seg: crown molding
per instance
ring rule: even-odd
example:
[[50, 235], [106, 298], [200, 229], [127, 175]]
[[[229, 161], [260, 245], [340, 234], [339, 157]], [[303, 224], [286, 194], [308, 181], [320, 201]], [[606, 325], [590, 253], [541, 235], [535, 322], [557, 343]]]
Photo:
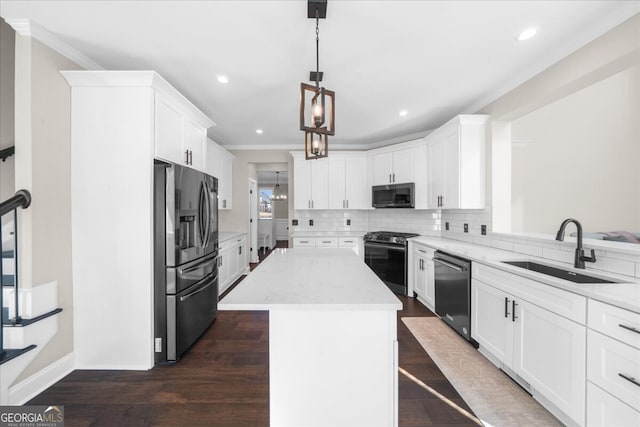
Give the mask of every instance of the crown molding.
[[60, 54], [84, 68], [88, 70], [101, 70], [104, 68], [86, 56], [62, 41], [58, 37], [34, 22], [27, 19], [12, 19], [10, 18], [5, 20], [20, 36], [31, 37], [39, 41]]

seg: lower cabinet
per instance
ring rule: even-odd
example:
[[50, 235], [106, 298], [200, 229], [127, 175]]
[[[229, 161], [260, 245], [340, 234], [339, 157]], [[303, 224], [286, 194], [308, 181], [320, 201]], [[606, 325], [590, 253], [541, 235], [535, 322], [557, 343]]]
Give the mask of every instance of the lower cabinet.
[[[549, 290], [548, 298], [559, 298], [558, 292], [564, 293], [568, 305], [584, 307], [586, 316], [586, 298], [517, 276], [511, 275], [516, 279], [504, 281], [491, 279], [489, 283], [473, 278], [472, 283], [472, 337], [478, 342], [483, 353], [498, 361], [498, 365], [524, 386], [537, 399], [562, 421], [585, 425], [585, 411], [586, 327], [525, 299], [529, 296], [534, 299], [544, 296]], [[500, 272], [496, 277], [509, 273]], [[482, 266], [485, 271], [493, 269]]]
[[640, 333], [640, 314], [632, 312], [597, 301], [589, 300], [589, 311], [587, 337], [587, 427], [600, 426], [640, 426]]
[[415, 244], [413, 250], [409, 253], [412, 258], [412, 271], [408, 280], [413, 282], [413, 289], [416, 295], [417, 299], [433, 312], [435, 312], [435, 286], [434, 265], [433, 258], [435, 250], [419, 244]]
[[243, 274], [247, 271], [248, 265], [248, 260], [246, 252], [246, 235], [244, 234], [219, 242], [218, 271], [219, 295], [221, 294]]

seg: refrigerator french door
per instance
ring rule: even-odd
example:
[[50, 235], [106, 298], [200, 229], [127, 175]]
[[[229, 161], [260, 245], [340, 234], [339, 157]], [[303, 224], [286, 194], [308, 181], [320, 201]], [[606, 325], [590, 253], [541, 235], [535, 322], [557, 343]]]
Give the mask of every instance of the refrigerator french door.
[[190, 168], [178, 165], [156, 161], [154, 171], [154, 311], [155, 363], [175, 362], [202, 334], [214, 320], [217, 315], [218, 285], [218, 272], [217, 268], [218, 242], [217, 179]]

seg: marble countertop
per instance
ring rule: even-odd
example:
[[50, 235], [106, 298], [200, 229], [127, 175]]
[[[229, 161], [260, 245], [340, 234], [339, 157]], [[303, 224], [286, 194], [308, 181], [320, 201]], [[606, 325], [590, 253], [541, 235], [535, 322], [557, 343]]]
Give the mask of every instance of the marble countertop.
[[402, 303], [393, 293], [351, 249], [303, 248], [277, 249], [225, 297], [217, 304], [220, 310], [370, 310], [385, 310], [396, 311], [402, 309]]
[[311, 231], [294, 231], [291, 235], [291, 237], [296, 238], [296, 237], [300, 238], [311, 237], [328, 237], [349, 238], [354, 237], [358, 238], [362, 238], [367, 232], [360, 232], [326, 231], [317, 231], [319, 232]]
[[[418, 243], [480, 263], [559, 288], [638, 313], [640, 313], [640, 284], [631, 277], [607, 273], [603, 274], [592, 270], [578, 270], [561, 263], [550, 260], [527, 255], [438, 237], [427, 237], [421, 236], [410, 239], [411, 242]], [[578, 273], [615, 281], [621, 283], [595, 284], [579, 284], [547, 275], [527, 270], [501, 262], [510, 260], [533, 261], [574, 271]]]

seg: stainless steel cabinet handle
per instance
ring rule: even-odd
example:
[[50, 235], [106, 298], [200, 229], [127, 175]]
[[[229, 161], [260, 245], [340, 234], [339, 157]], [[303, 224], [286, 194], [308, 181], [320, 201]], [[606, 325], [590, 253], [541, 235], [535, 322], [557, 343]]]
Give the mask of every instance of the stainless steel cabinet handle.
[[621, 373], [618, 373], [619, 376], [632, 383], [635, 385], [640, 387], [640, 382], [633, 377], [631, 377]]
[[332, 241], [328, 241], [324, 240], [326, 241], [322, 241], [322, 243], [328, 244], [332, 243]]
[[638, 334], [640, 334], [640, 330], [634, 327], [625, 325], [623, 324], [619, 324], [619, 327], [623, 328], [630, 331], [634, 332]]
[[391, 174], [393, 175], [393, 181], [395, 184], [396, 179], [395, 178], [395, 173]]
[[515, 322], [515, 321], [518, 317], [515, 315], [516, 311], [515, 308], [518, 304], [514, 301], [516, 300], [512, 300], [512, 321]]
[[189, 150], [185, 150], [185, 164], [189, 165]]
[[309, 241], [303, 240], [301, 240], [300, 243], [309, 243]]
[[392, 183], [392, 176], [393, 175], [389, 174], [389, 182]]

